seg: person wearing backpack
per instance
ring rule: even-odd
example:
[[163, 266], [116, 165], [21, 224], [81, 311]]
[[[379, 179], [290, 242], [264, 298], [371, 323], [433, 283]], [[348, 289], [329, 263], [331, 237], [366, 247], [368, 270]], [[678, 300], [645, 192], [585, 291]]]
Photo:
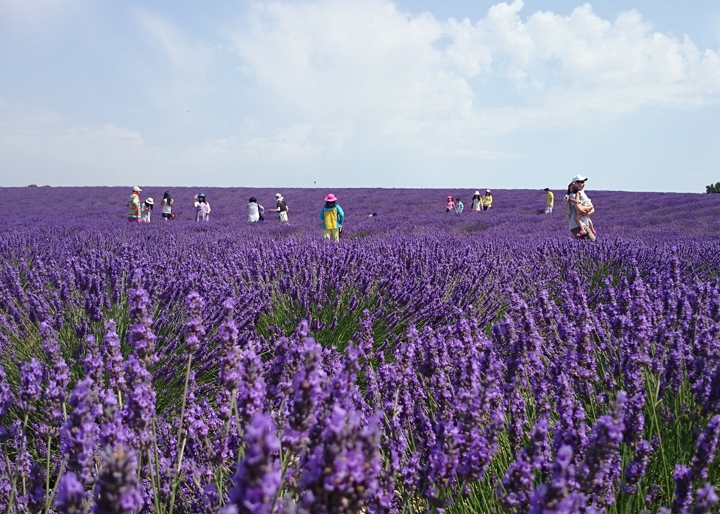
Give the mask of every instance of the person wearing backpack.
[[248, 218], [248, 222], [256, 222], [264, 220], [264, 207], [260, 205], [255, 197], [250, 197], [247, 207]]
[[337, 198], [331, 193], [325, 197], [325, 205], [320, 211], [319, 216], [323, 224], [323, 235], [325, 239], [329, 239], [338, 243], [344, 220], [344, 211], [337, 203]]

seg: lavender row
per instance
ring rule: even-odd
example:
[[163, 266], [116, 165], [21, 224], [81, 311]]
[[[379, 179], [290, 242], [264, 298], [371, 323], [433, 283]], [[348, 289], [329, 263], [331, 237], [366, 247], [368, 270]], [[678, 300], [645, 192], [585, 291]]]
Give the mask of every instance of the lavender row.
[[427, 213], [409, 222], [397, 206], [386, 224], [335, 245], [320, 242], [311, 225], [250, 227], [228, 221], [201, 228], [191, 222], [145, 227], [116, 226], [112, 220], [51, 220], [41, 227], [4, 227], [0, 276], [0, 445], [0, 509], [22, 512], [401, 512], [405, 511], [636, 512], [666, 507], [675, 512], [711, 512], [718, 502], [712, 485], [720, 480], [715, 454], [720, 426], [720, 303], [717, 274], [720, 247], [712, 234], [695, 233], [693, 238], [654, 235], [635, 242], [612, 237], [591, 246], [570, 240], [564, 231], [530, 239], [498, 231], [471, 237], [460, 229], [477, 222]]

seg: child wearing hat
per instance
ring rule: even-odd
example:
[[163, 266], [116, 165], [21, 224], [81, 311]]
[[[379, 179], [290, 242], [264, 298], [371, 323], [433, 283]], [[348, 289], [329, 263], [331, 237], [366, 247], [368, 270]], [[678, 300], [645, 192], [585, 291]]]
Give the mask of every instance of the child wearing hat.
[[452, 212], [453, 214], [455, 211], [455, 204], [451, 195], [447, 195], [446, 209], [446, 213]]
[[319, 216], [323, 224], [323, 235], [325, 239], [329, 239], [338, 243], [344, 220], [344, 212], [341, 207], [337, 204], [337, 199], [334, 194], [330, 193], [325, 198], [325, 204], [321, 210]]
[[150, 219], [154, 203], [153, 198], [149, 197], [145, 201], [142, 207], [141, 217], [141, 221], [146, 223], [150, 223]]

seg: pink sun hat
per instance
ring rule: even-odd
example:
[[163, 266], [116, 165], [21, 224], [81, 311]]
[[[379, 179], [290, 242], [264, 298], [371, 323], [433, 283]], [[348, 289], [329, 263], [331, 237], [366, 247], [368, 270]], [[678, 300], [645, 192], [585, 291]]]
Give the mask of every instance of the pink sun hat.
[[336, 202], [337, 200], [337, 199], [334, 194], [330, 193], [325, 197], [325, 201], [328, 202]]

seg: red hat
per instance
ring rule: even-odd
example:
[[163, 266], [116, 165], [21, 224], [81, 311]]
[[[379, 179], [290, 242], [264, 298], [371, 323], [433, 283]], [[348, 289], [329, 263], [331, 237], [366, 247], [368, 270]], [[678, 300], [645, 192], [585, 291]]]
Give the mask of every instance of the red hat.
[[336, 202], [337, 200], [337, 198], [333, 195], [335, 194], [330, 193], [325, 197], [325, 201], [328, 202]]

